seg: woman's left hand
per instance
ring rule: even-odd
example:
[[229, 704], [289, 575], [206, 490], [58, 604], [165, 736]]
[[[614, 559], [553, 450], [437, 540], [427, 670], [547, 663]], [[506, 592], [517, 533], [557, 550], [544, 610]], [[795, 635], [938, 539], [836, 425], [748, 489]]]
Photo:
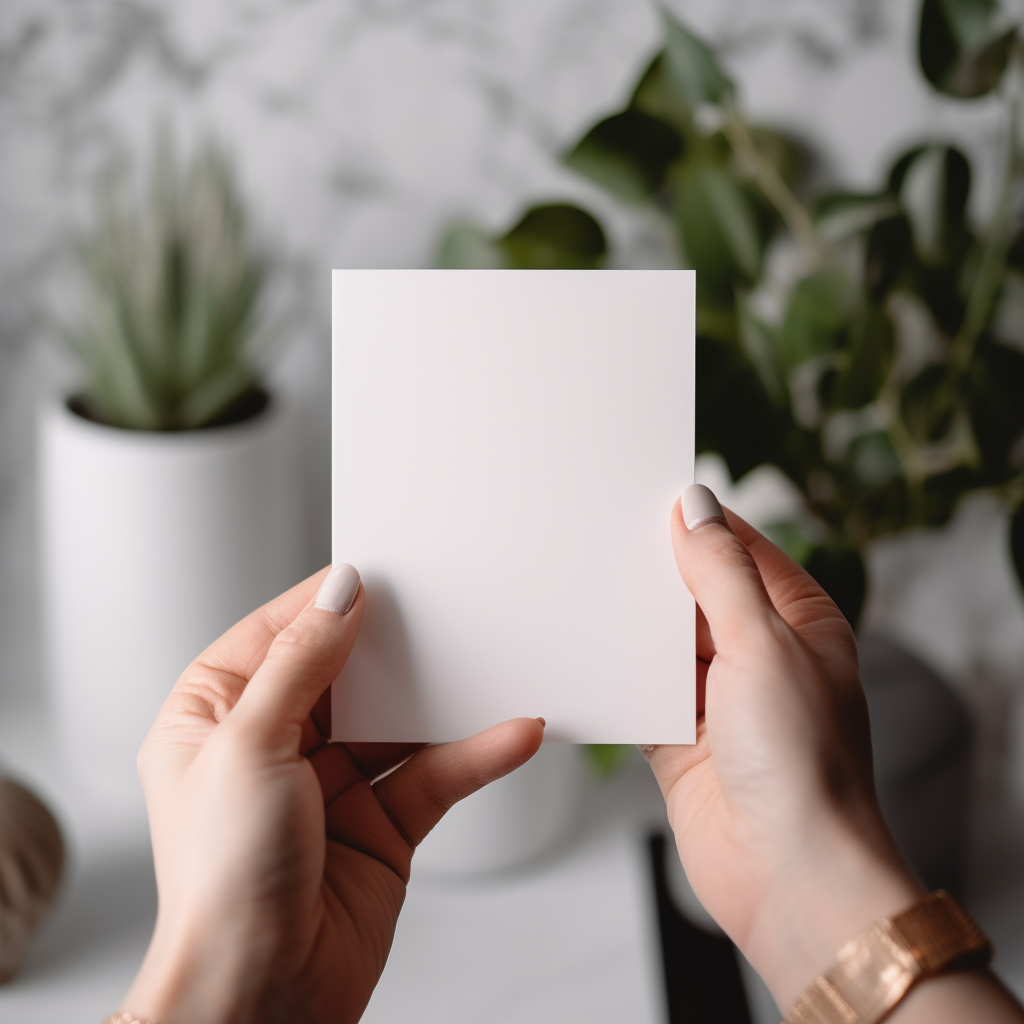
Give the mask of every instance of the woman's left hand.
[[353, 646], [363, 610], [363, 588], [350, 565], [313, 576], [235, 625], [187, 668], [165, 703], [142, 748], [138, 762], [150, 816], [159, 898], [158, 918], [150, 949], [121, 1008], [164, 1024], [221, 1024], [228, 1021], [347, 1022], [359, 1020], [385, 964], [405, 893], [414, 848], [454, 803], [531, 758], [541, 742], [544, 726], [534, 718], [509, 721], [463, 741], [437, 746], [330, 743], [329, 689]]

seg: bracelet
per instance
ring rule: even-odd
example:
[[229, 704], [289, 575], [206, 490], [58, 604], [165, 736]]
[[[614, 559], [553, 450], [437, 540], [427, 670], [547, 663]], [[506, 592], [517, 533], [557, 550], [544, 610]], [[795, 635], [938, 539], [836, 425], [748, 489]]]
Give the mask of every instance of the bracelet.
[[876, 1024], [889, 1014], [918, 980], [949, 968], [986, 966], [991, 959], [992, 947], [985, 935], [953, 898], [943, 890], [938, 890], [891, 918], [876, 922], [868, 930], [846, 944], [838, 953], [837, 963], [824, 974], [818, 976], [797, 1000], [783, 1024]]
[[156, 1022], [138, 1017], [127, 1011], [119, 1011], [110, 1015], [104, 1020], [103, 1024], [156, 1024]]

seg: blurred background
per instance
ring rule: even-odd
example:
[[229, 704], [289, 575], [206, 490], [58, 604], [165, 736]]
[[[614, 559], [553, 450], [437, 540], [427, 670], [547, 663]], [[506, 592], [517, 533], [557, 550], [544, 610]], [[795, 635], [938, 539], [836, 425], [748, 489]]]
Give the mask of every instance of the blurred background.
[[[141, 957], [155, 902], [138, 793], [82, 781], [103, 754], [79, 735], [104, 699], [75, 629], [110, 621], [139, 558], [183, 564], [212, 548], [227, 552], [232, 524], [249, 539], [286, 522], [295, 543], [239, 593], [212, 596], [161, 656], [176, 668], [237, 615], [330, 559], [330, 273], [331, 268], [513, 265], [697, 266], [701, 279], [725, 282], [706, 301], [698, 388], [727, 381], [722, 352], [757, 379], [738, 441], [708, 422], [697, 477], [802, 557], [860, 626], [885, 805], [902, 844], [928, 879], [955, 887], [994, 939], [1003, 976], [1024, 996], [1024, 598], [1013, 567], [1011, 519], [1021, 503], [1024, 315], [1016, 329], [1018, 166], [1008, 139], [1021, 79], [1011, 24], [1020, 4], [931, 2], [933, 58], [920, 61], [921, 0], [673, 0], [661, 8], [631, 0], [226, 0], [162, 5], [141, 0], [5, 0], [0, 17], [0, 767], [42, 795], [61, 824], [68, 853], [64, 881], [17, 978], [0, 990], [3, 1019], [99, 1019], [114, 1007]], [[413, 890], [391, 965], [367, 1020], [406, 1014], [401, 982], [425, 1019], [553, 1020], [557, 1017], [768, 1021], [774, 1011], [741, 964], [738, 976], [680, 880], [659, 867], [660, 816], [644, 765], [625, 751], [591, 751], [601, 777], [562, 787], [583, 810], [560, 837], [550, 829], [514, 871], [439, 869]], [[261, 329], [208, 330], [255, 369], [216, 378], [222, 400], [194, 423], [123, 423], [97, 390], [101, 363], [80, 325], [97, 323], [97, 265], [104, 207], [99, 191], [117, 168], [153, 211], [160, 166], [175, 166], [202, 193], [202, 154], [214, 146], [229, 185], [199, 210], [243, 209], [245, 230], [216, 236], [259, 281]], [[85, 473], [75, 425], [52, 417], [87, 381], [85, 420], [151, 432], [247, 421], [231, 402], [266, 392], [288, 427], [265, 451], [244, 438], [193, 472], [142, 449], [99, 456], [105, 469]], [[256, 523], [242, 522], [247, 482], [225, 497], [220, 535], [185, 533], [173, 495], [246, 460], [294, 499]], [[691, 940], [722, 968], [715, 985], [743, 984], [747, 1008], [693, 1010], [687, 1019], [662, 959]], [[456, 975], [429, 961], [430, 936], [459, 937], [491, 927], [495, 955]], [[168, 523], [116, 558], [103, 545], [130, 504], [137, 518]], [[801, 203], [834, 258], [801, 252], [800, 214], [782, 215], [771, 174]], [[664, 47], [663, 68], [703, 58], [689, 40], [704, 40], [715, 65], [695, 80], [645, 74]], [[126, 479], [123, 458], [158, 477], [142, 506], [111, 488]], [[558, 907], [548, 945], [531, 940], [527, 906]], [[721, 217], [697, 225], [684, 204], [700, 185]], [[594, 128], [624, 109], [658, 119], [607, 132]], [[858, 379], [863, 335], [891, 339]], [[143, 722], [176, 673], [158, 677], [136, 711]], [[894, 402], [910, 435], [903, 451], [885, 412]], [[956, 347], [967, 353], [961, 390], [946, 371]], [[522, 220], [525, 210], [569, 203], [575, 213]], [[969, 308], [983, 267], [998, 267], [989, 292]], [[743, 164], [746, 126], [768, 164]], [[168, 590], [171, 604], [205, 584], [185, 577]], [[975, 37], [957, 21], [960, 8], [985, 15]], [[813, 371], [813, 410], [800, 403], [800, 381]], [[83, 546], [99, 550], [96, 564], [67, 560]], [[47, 887], [26, 919], [34, 924], [51, 898]], [[779, 439], [777, 449], [751, 443], [760, 433]], [[144, 617], [124, 629], [146, 640]], [[182, 212], [181, 238], [198, 229]], [[774, 356], [759, 363], [757, 337]]]

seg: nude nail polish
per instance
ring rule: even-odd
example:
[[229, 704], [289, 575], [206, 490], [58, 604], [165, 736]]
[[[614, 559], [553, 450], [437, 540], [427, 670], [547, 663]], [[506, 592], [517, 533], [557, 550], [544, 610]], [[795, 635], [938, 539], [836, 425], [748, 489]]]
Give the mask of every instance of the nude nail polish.
[[318, 591], [315, 603], [316, 608], [333, 612], [340, 615], [346, 614], [354, 602], [360, 586], [360, 576], [355, 567], [347, 563], [334, 565]]
[[693, 484], [686, 488], [682, 496], [682, 510], [685, 524], [690, 531], [715, 522], [727, 525], [725, 515], [721, 505], [712, 491], [703, 484]]

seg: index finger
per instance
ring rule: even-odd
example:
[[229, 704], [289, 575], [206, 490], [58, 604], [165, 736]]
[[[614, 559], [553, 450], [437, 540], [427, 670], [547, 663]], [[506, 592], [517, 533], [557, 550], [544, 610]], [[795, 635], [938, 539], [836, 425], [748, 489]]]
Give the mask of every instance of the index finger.
[[164, 705], [161, 716], [183, 714], [192, 717], [198, 716], [211, 722], [221, 721], [237, 702], [247, 684], [264, 660], [276, 636], [292, 622], [315, 595], [330, 569], [326, 567], [254, 611], [230, 628], [193, 660], [178, 679]]
[[798, 630], [814, 622], [837, 619], [846, 624], [845, 617], [821, 586], [809, 573], [745, 520], [726, 508], [725, 513], [730, 527], [745, 545], [753, 558], [774, 607], [790, 626]]

